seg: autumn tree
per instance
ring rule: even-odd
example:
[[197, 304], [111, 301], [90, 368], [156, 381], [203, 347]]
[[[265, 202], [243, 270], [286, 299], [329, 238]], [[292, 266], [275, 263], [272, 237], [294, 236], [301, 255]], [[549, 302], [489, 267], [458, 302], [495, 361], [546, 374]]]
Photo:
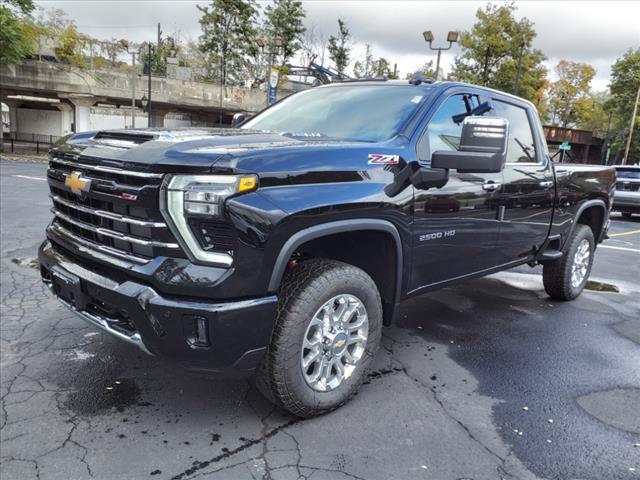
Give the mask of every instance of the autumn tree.
[[240, 81], [246, 76], [245, 63], [248, 57], [255, 57], [258, 53], [258, 48], [255, 42], [256, 34], [256, 21], [258, 10], [254, 0], [212, 0], [209, 6], [196, 6], [202, 13], [200, 20], [202, 31], [199, 41], [200, 49], [207, 54], [210, 72], [213, 78], [218, 79], [225, 85], [230, 81]]
[[[282, 64], [286, 63], [302, 46], [302, 43], [306, 29], [303, 23], [306, 14], [301, 1], [297, 0], [275, 0], [273, 4], [268, 5], [265, 10], [265, 21], [264, 28], [267, 40], [271, 42], [277, 36], [282, 38], [281, 56]], [[273, 50], [273, 45], [270, 45], [270, 50]]]
[[456, 57], [451, 77], [460, 81], [482, 85], [511, 93], [515, 90], [518, 62], [522, 51], [522, 61], [518, 95], [538, 103], [541, 99], [545, 84], [546, 70], [541, 63], [545, 58], [542, 52], [532, 47], [532, 43], [536, 35], [532, 22], [526, 18], [516, 20], [515, 15], [517, 8], [513, 2], [501, 5], [489, 4], [476, 12], [476, 22], [470, 31], [461, 32], [461, 53]]
[[330, 59], [334, 62], [337, 72], [344, 76], [344, 74], [349, 62], [351, 48], [349, 44], [350, 33], [346, 24], [342, 19], [338, 19], [338, 36], [330, 36], [328, 44], [328, 50]]
[[596, 73], [595, 69], [588, 64], [565, 60], [561, 60], [555, 68], [558, 80], [551, 83], [548, 95], [548, 114], [552, 124], [564, 126], [575, 126], [589, 121], [594, 100], [590, 92], [590, 84]]

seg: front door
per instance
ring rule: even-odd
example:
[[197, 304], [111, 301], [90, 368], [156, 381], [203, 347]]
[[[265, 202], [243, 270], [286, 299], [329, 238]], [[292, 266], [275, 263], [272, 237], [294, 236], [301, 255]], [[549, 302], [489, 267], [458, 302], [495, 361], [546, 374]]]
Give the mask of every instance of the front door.
[[[497, 208], [503, 178], [501, 173], [461, 173], [451, 168], [449, 182], [441, 189], [415, 190], [415, 199], [412, 273], [409, 293], [493, 267], [499, 264], [497, 249], [499, 223], [497, 217]], [[477, 104], [476, 96], [459, 94], [444, 99], [428, 123], [427, 130], [419, 142], [429, 142], [427, 147], [419, 148], [428, 158], [424, 163], [428, 164], [431, 153], [440, 150], [458, 150], [465, 112]]]

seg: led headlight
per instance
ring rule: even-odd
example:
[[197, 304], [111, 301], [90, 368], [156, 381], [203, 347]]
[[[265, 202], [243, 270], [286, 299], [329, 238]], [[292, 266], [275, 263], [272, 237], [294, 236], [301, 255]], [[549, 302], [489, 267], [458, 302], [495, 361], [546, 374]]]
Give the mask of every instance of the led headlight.
[[236, 194], [249, 192], [257, 188], [257, 177], [253, 175], [234, 176], [230, 175], [176, 175], [171, 177], [165, 188], [166, 195], [165, 199], [164, 212], [168, 217], [168, 222], [185, 250], [196, 259], [204, 262], [230, 266], [232, 262], [232, 256], [224, 252], [208, 251], [209, 246], [201, 244], [204, 237], [198, 230], [198, 236], [194, 235], [191, 227], [198, 228], [199, 222], [214, 219], [223, 219], [224, 213], [224, 203], [227, 198]]

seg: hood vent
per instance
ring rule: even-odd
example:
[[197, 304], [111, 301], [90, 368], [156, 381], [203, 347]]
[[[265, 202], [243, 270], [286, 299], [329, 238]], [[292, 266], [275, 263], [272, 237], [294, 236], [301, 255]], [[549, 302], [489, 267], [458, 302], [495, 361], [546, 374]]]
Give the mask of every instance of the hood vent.
[[156, 135], [144, 132], [129, 131], [119, 131], [99, 131], [93, 139], [99, 143], [104, 143], [119, 146], [131, 146], [140, 144], [156, 139]]

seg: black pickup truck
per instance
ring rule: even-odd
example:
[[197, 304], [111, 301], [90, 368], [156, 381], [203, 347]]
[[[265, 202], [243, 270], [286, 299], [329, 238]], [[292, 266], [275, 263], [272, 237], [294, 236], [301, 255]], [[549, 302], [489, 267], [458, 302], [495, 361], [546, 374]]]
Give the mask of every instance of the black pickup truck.
[[400, 303], [409, 297], [523, 264], [542, 264], [545, 289], [552, 298], [570, 301], [579, 295], [587, 282], [597, 244], [606, 237], [616, 177], [613, 168], [551, 164], [535, 106], [519, 98], [473, 85], [417, 79], [410, 81], [347, 82], [306, 90], [284, 99], [235, 128], [175, 130], [153, 129], [91, 132], [71, 135], [51, 150], [48, 177], [54, 217], [39, 252], [42, 278], [61, 302], [95, 326], [151, 354], [169, 358], [195, 371], [255, 376], [258, 385], [273, 401], [299, 416], [317, 415], [342, 405], [356, 392], [379, 347], [383, 325], [392, 324]]

